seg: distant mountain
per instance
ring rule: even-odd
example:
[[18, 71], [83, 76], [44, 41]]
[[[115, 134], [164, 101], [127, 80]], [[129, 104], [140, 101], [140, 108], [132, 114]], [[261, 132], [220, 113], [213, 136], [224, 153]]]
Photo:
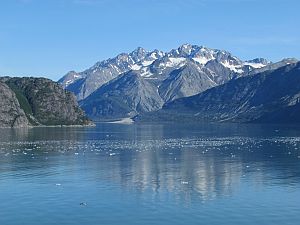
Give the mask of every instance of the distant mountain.
[[162, 109], [156, 112], [146, 114], [136, 118], [136, 120], [141, 120], [145, 121], [150, 120], [186, 120], [193, 121], [197, 120], [204, 121], [217, 121], [222, 122], [226, 121], [237, 122], [268, 122], [272, 123], [289, 122], [300, 122], [300, 62], [289, 64], [274, 70], [269, 70], [264, 72], [235, 79], [217, 87], [212, 88], [200, 94], [189, 97], [178, 99], [165, 104]]
[[181, 68], [191, 61], [198, 64], [199, 67], [205, 67], [207, 72], [214, 75], [211, 76], [216, 84], [220, 84], [240, 75], [249, 70], [262, 67], [270, 63], [266, 60], [262, 60], [258, 62], [253, 61], [249, 62], [244, 62], [225, 51], [206, 48], [207, 47], [185, 44], [176, 49], [174, 49], [167, 53], [157, 50], [151, 51], [147, 51], [140, 47], [130, 53], [124, 53], [120, 54], [114, 58], [98, 62], [90, 68], [84, 71], [79, 73], [71, 71], [58, 81], [65, 88], [75, 93], [78, 100], [83, 100], [104, 84], [120, 75], [131, 70], [138, 71], [142, 77], [149, 80], [159, 86], [163, 80], [167, 79], [173, 70]]
[[[165, 103], [180, 98], [194, 95], [202, 92], [208, 89], [225, 83], [232, 79], [248, 75], [271, 64], [269, 61], [259, 58], [247, 61], [242, 61], [228, 52], [222, 50], [212, 49], [201, 46], [185, 44], [166, 53], [158, 50], [151, 51], [147, 51], [142, 48], [138, 48], [130, 53], [123, 53], [113, 58], [99, 62], [90, 68], [84, 71], [79, 73], [72, 71], [59, 80], [63, 87], [73, 92], [88, 115], [93, 118], [98, 117], [97, 119], [126, 115], [136, 114], [144, 112], [144, 110], [130, 106], [128, 102], [124, 101], [120, 104], [112, 103], [111, 92], [115, 98], [120, 93], [124, 96], [118, 96], [118, 100], [127, 95], [131, 95], [131, 93], [120, 92], [119, 93], [120, 85], [111, 85], [111, 80], [115, 84], [121, 75], [132, 76], [139, 73], [139, 79], [147, 86], [151, 85], [151, 90], [154, 89], [153, 99], [161, 99]], [[157, 101], [145, 103], [148, 99], [143, 96], [136, 96], [135, 98], [140, 98], [150, 111], [157, 109]], [[107, 110], [105, 103], [110, 104], [111, 110]], [[134, 87], [134, 84], [127, 83], [127, 87]], [[97, 108], [95, 102], [99, 102]], [[136, 92], [137, 95], [141, 94], [141, 92]], [[135, 79], [129, 80], [133, 83]], [[98, 100], [101, 99], [101, 104]], [[120, 113], [122, 108], [123, 113]]]
[[284, 59], [278, 62], [274, 63], [270, 63], [263, 67], [256, 68], [250, 71], [248, 74], [254, 74], [263, 72], [271, 70], [275, 70], [281, 67], [291, 64], [297, 63], [298, 61], [297, 59], [293, 58], [287, 58], [285, 59]]
[[124, 74], [123, 74], [102, 86], [96, 91], [89, 96], [84, 100], [80, 102], [81, 106], [90, 117], [95, 120], [100, 119], [109, 119], [129, 117], [135, 116], [139, 113], [143, 113], [152, 111], [160, 109], [163, 105], [163, 101], [159, 95], [156, 88], [153, 84], [142, 78], [138, 72], [134, 71], [130, 71]]
[[0, 100], [1, 104], [0, 117], [0, 126], [17, 127], [21, 127], [43, 125], [88, 125], [93, 124], [87, 118], [84, 113], [79, 107], [75, 97], [71, 92], [65, 90], [57, 83], [45, 78], [18, 78], [2, 77], [0, 80]]

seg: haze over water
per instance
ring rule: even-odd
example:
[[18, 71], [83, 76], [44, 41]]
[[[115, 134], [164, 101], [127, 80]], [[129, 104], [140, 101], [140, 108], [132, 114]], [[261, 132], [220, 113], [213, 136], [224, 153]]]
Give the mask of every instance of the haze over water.
[[43, 128], [21, 129], [0, 129], [0, 225], [75, 224], [230, 224], [298, 224], [300, 220], [300, 127], [295, 126], [273, 125], [203, 124], [130, 124], [108, 124], [102, 123], [93, 128]]

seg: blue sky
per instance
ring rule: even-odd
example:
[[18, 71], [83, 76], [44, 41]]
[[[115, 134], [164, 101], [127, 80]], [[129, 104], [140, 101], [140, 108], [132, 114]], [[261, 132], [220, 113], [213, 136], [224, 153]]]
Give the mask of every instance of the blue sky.
[[115, 56], [119, 53], [133, 51], [138, 45], [149, 50], [158, 49], [166, 51], [185, 43], [204, 45], [208, 47], [227, 50], [243, 59], [262, 57], [275, 61], [285, 57], [295, 57], [300, 59], [300, 12], [300, 1], [296, 0], [0, 0], [0, 75], [23, 76], [44, 76], [56, 80], [70, 70], [81, 71], [91, 66], [97, 61]]

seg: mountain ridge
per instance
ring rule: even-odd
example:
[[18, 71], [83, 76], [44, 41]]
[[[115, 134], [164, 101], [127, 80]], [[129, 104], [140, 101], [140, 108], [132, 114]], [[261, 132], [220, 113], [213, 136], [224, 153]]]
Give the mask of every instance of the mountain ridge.
[[146, 114], [136, 118], [136, 121], [161, 120], [167, 120], [174, 121], [183, 120], [194, 121], [237, 122], [257, 122], [262, 123], [267, 122], [271, 123], [278, 122], [300, 122], [300, 117], [298, 116], [300, 112], [300, 62], [287, 65], [274, 70], [269, 70], [256, 74], [232, 80], [222, 85], [213, 88], [194, 96], [178, 99], [164, 105], [161, 110], [154, 113]]
[[[222, 50], [212, 49], [202, 46], [185, 44], [176, 49], [173, 49], [168, 52], [158, 51], [160, 50], [147, 51], [143, 48], [139, 47], [130, 53], [122, 53], [113, 58], [97, 62], [90, 68], [78, 73], [74, 71], [70, 71], [58, 81], [61, 84], [67, 89], [75, 93], [78, 100], [82, 100], [106, 83], [121, 74], [132, 70], [136, 70], [140, 71], [140, 74], [147, 79], [155, 79], [162, 80], [166, 79], [172, 70], [177, 69], [185, 65], [186, 62], [192, 60], [202, 66], [204, 66], [208, 61], [216, 60], [216, 63], [222, 64], [223, 70], [227, 70], [225, 75], [229, 77], [231, 73], [241, 73], [244, 66], [251, 66], [256, 65], [255, 62], [250, 63], [244, 62], [226, 51]], [[209, 67], [214, 73], [214, 66]], [[267, 63], [269, 61], [265, 60], [263, 61]], [[77, 85], [73, 85], [76, 81]], [[261, 62], [257, 64], [261, 65]]]

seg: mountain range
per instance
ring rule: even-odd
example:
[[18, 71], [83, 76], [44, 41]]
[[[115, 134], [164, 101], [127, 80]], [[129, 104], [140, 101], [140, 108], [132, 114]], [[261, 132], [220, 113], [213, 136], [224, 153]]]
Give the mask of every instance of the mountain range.
[[89, 119], [96, 121], [106, 121], [117, 120], [129, 117], [136, 121], [202, 121], [233, 122], [283, 123], [300, 122], [300, 62], [292, 58], [285, 59], [274, 63], [262, 58], [258, 58], [244, 61], [226, 51], [208, 48], [201, 46], [186, 44], [167, 52], [157, 50], [149, 51], [139, 48], [130, 53], [123, 53], [113, 58], [98, 62], [90, 68], [82, 72], [70, 71], [57, 82], [44, 78], [22, 77], [0, 77], [0, 127], [19, 127], [53, 125], [93, 125]]
[[213, 49], [202, 46], [185, 44], [168, 52], [159, 51], [161, 50], [147, 51], [140, 47], [130, 53], [122, 53], [113, 58], [98, 62], [90, 68], [82, 72], [71, 71], [61, 78], [59, 82], [64, 88], [74, 93], [80, 105], [90, 118], [94, 120], [113, 120], [128, 117], [133, 117], [139, 115], [157, 111], [176, 100], [187, 97], [197, 95], [211, 89], [243, 77], [250, 77], [256, 74], [275, 70], [284, 66], [298, 62], [296, 59], [284, 59], [281, 61], [273, 63], [263, 58], [258, 58], [244, 61], [224, 50]]
[[266, 71], [232, 80], [222, 85], [210, 89], [202, 93], [189, 97], [178, 99], [164, 105], [161, 110], [135, 117], [135, 121], [141, 121], [165, 120], [174, 121], [213, 121], [222, 122], [226, 121], [233, 122], [246, 122], [269, 123], [300, 123], [300, 62], [292, 64], [286, 65], [277, 69]]

